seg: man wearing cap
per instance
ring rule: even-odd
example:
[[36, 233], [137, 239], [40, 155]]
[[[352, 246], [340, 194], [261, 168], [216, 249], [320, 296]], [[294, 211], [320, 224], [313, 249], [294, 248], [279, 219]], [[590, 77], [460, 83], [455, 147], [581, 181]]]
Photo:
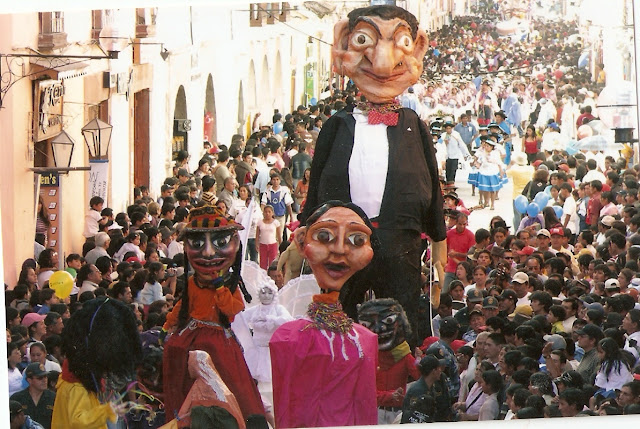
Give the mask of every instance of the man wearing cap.
[[566, 350], [566, 341], [563, 336], [557, 334], [547, 335], [542, 336], [545, 342], [542, 352], [542, 356], [545, 360], [547, 371], [553, 376], [562, 374], [563, 372], [572, 370], [573, 368], [570, 362], [566, 361], [564, 366], [562, 367], [559, 360], [554, 359], [550, 352], [558, 350]]
[[161, 194], [159, 198], [157, 199], [157, 203], [162, 207], [164, 203], [164, 199], [173, 195], [174, 189], [171, 185], [167, 184], [163, 184], [161, 187]]
[[497, 298], [498, 302], [499, 314], [500, 317], [505, 318], [510, 314], [514, 312], [517, 304], [518, 298], [515, 291], [511, 289], [505, 289]]
[[550, 232], [546, 229], [540, 229], [537, 234], [537, 242], [538, 246], [536, 249], [538, 252], [543, 253], [551, 250], [554, 254], [558, 252], [552, 251], [550, 245], [551, 241], [551, 236]]
[[485, 318], [481, 310], [473, 309], [469, 314], [469, 327], [467, 331], [461, 336], [463, 340], [468, 343], [476, 340], [478, 334], [484, 331], [485, 327]]
[[27, 415], [25, 414], [21, 404], [18, 401], [12, 400], [9, 401], [10, 419], [10, 429], [31, 429], [33, 426], [33, 422], [29, 420]]
[[577, 369], [585, 381], [590, 384], [594, 384], [596, 375], [600, 366], [600, 358], [596, 349], [597, 344], [604, 336], [603, 332], [598, 326], [591, 324], [586, 324], [583, 328], [576, 331], [578, 338], [577, 345], [584, 350], [584, 355]]
[[518, 299], [515, 306], [526, 305], [530, 304], [529, 296], [532, 294], [529, 290], [529, 278], [527, 274], [523, 272], [518, 272], [512, 277], [511, 284], [513, 289]]
[[431, 345], [427, 350], [427, 354], [433, 354], [435, 353], [443, 358], [446, 365], [447, 387], [451, 398], [457, 398], [460, 390], [460, 379], [458, 369], [458, 363], [451, 345], [452, 342], [457, 339], [460, 328], [460, 326], [456, 319], [452, 317], [445, 317], [440, 322], [440, 339]]
[[482, 312], [485, 320], [499, 315], [499, 304], [497, 298], [493, 296], [489, 296], [484, 299], [482, 305]]
[[179, 168], [177, 176], [181, 186], [182, 185], [185, 184], [191, 177], [192, 176], [188, 171], [186, 168]]
[[453, 316], [464, 329], [469, 323], [469, 315], [476, 305], [482, 303], [484, 298], [483, 291], [473, 288], [467, 292], [466, 301], [467, 305], [456, 312], [457, 313]]
[[33, 420], [39, 423], [46, 429], [50, 429], [53, 410], [53, 406], [55, 401], [55, 393], [47, 389], [48, 385], [48, 374], [45, 370], [43, 365], [39, 363], [31, 363], [25, 370], [26, 379], [29, 385], [29, 387], [12, 395], [10, 399], [20, 403], [25, 414], [29, 415]]
[[430, 395], [436, 402], [434, 421], [439, 422], [451, 421], [452, 416], [451, 407], [453, 396], [449, 390], [447, 385], [444, 381], [443, 371], [446, 365], [446, 361], [442, 358], [436, 357], [439, 355], [429, 354], [423, 357], [418, 365], [418, 368], [422, 376], [419, 380], [412, 384], [408, 390], [403, 403], [403, 410], [401, 423], [408, 423], [411, 415], [411, 403], [423, 395]]
[[567, 249], [563, 248], [564, 232], [564, 227], [554, 227], [549, 230], [550, 236], [550, 251], [556, 253], [556, 254], [560, 252], [566, 253], [570, 256], [574, 256]]

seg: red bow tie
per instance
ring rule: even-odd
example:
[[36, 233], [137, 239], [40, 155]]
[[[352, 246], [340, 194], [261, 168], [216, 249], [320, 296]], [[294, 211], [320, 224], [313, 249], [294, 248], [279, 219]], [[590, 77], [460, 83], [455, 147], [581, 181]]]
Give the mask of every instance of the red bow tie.
[[388, 112], [384, 113], [374, 110], [368, 111], [368, 123], [373, 125], [380, 124], [384, 124], [388, 126], [395, 126], [398, 124], [398, 120], [399, 114], [396, 112]]

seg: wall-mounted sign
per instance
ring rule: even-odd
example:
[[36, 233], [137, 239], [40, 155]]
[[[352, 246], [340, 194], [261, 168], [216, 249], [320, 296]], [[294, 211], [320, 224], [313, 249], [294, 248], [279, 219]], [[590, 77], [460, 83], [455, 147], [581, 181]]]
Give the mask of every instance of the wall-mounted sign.
[[59, 175], [56, 173], [49, 173], [40, 175], [40, 194], [43, 201], [43, 205], [48, 208], [50, 224], [48, 234], [48, 246], [56, 249], [59, 255], [63, 255], [61, 246], [60, 233], [61, 222], [59, 217], [60, 212]]
[[64, 87], [61, 81], [53, 80], [39, 81], [36, 87], [37, 107], [37, 120], [35, 133], [36, 141], [40, 141], [48, 139], [58, 134], [62, 131], [62, 104], [64, 92]]
[[108, 179], [108, 160], [89, 160], [91, 171], [90, 169], [88, 188], [88, 200], [95, 196], [101, 197], [104, 201], [104, 206], [107, 207]]

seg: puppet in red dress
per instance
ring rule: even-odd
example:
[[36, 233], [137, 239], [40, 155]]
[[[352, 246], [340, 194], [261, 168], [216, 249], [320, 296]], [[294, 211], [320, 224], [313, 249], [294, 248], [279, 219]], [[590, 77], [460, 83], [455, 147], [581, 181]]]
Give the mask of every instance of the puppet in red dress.
[[188, 374], [188, 351], [203, 350], [209, 354], [221, 378], [235, 396], [245, 419], [255, 415], [263, 417], [265, 413], [259, 393], [245, 362], [241, 348], [230, 326], [236, 314], [244, 309], [244, 302], [239, 288], [241, 284], [240, 269], [242, 252], [237, 231], [244, 228], [216, 207], [204, 206], [191, 210], [187, 224], [183, 230], [185, 255], [195, 274], [189, 278], [186, 291], [167, 318], [163, 331], [174, 332], [165, 344], [163, 363], [163, 380], [167, 421], [172, 420], [176, 416], [194, 381]]

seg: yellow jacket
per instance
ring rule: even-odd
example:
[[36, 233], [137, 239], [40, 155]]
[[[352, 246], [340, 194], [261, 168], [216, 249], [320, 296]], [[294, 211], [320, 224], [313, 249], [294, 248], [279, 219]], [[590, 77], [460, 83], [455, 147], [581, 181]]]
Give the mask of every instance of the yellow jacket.
[[58, 381], [57, 386], [56, 399], [54, 405], [51, 427], [58, 429], [107, 429], [107, 420], [116, 423], [117, 417], [110, 405], [100, 403], [95, 393], [87, 391], [81, 383], [77, 382], [66, 382], [61, 376]]

